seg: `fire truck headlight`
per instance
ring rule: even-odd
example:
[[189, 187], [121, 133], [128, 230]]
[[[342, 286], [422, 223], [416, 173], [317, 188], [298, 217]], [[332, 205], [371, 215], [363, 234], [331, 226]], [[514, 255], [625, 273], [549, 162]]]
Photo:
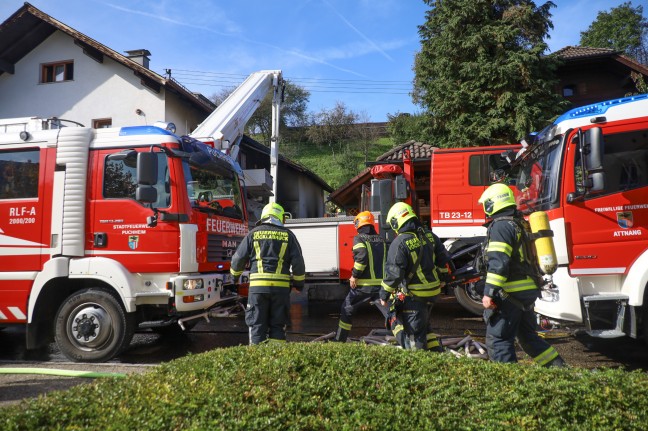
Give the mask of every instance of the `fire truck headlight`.
[[183, 290], [189, 290], [202, 289], [203, 287], [203, 280], [201, 279], [188, 279], [183, 281]]

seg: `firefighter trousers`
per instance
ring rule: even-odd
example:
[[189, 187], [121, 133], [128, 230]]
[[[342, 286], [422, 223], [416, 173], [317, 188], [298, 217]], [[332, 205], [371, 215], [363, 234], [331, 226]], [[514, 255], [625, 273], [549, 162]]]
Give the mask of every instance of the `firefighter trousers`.
[[286, 288], [271, 288], [273, 291], [265, 291], [259, 292], [251, 288], [248, 294], [248, 299], [245, 314], [245, 321], [249, 329], [249, 343], [253, 345], [258, 344], [267, 340], [286, 341], [286, 336], [285, 328], [289, 324], [290, 300], [290, 289]]
[[352, 318], [355, 311], [359, 306], [370, 301], [375, 301], [379, 299], [380, 286], [372, 287], [363, 286], [355, 289], [350, 289], [341, 307], [338, 327], [334, 341], [345, 342], [347, 339], [352, 327]]
[[524, 310], [514, 305], [509, 300], [498, 301], [498, 306], [496, 310], [484, 310], [484, 318], [486, 322], [486, 344], [490, 360], [509, 363], [517, 362], [515, 343], [517, 339], [524, 351], [538, 364], [542, 366], [563, 366], [564, 362], [555, 349], [542, 338], [538, 334], [536, 330], [536, 318], [533, 309]]
[[405, 349], [411, 348], [415, 349], [430, 350], [439, 352], [442, 351], [437, 335], [430, 330], [430, 311], [433, 304], [433, 300], [426, 300], [411, 296], [406, 296], [400, 305], [395, 307], [395, 314], [388, 321], [391, 330], [399, 345]]

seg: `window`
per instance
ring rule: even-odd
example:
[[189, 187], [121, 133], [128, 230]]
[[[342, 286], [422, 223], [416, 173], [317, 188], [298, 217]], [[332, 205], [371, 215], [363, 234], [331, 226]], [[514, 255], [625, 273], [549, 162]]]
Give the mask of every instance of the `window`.
[[[104, 168], [104, 173], [103, 194], [105, 198], [124, 199], [135, 199], [137, 183], [136, 157], [131, 158], [129, 157], [123, 160], [106, 160]], [[150, 206], [154, 208], [166, 208], [170, 206], [171, 195], [170, 190], [170, 182], [167, 158], [163, 153], [158, 153], [158, 178], [157, 182], [154, 186], [157, 190], [158, 199]]]
[[605, 182], [605, 194], [627, 191], [648, 186], [648, 139], [644, 130], [639, 131], [604, 135], [605, 144], [604, 149], [605, 153], [603, 157], [603, 166]]
[[0, 199], [13, 199], [38, 198], [39, 164], [39, 159], [40, 153], [38, 149], [31, 150], [11, 151], [0, 152]]
[[51, 63], [42, 65], [41, 76], [41, 83], [48, 83], [68, 81], [74, 80], [73, 79], [74, 64], [73, 61], [64, 61], [66, 62]]
[[104, 128], [108, 128], [112, 127], [112, 119], [110, 118], [106, 118], [102, 119], [96, 119], [92, 120], [93, 128], [96, 129]]
[[562, 94], [563, 92], [563, 97], [570, 97], [575, 95], [576, 93], [576, 86], [574, 85], [566, 85], [568, 86], [564, 86], [563, 89]]
[[469, 184], [472, 186], [487, 186], [494, 182], [498, 182], [504, 177], [509, 166], [508, 161], [500, 154], [481, 155], [474, 155], [469, 157]]

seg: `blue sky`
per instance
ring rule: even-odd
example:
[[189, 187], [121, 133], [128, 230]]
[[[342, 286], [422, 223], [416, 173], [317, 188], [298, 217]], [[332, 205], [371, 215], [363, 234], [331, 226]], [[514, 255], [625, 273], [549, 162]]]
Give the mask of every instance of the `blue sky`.
[[[62, 22], [119, 52], [147, 48], [151, 53], [150, 68], [161, 75], [168, 68], [174, 77], [191, 90], [211, 96], [222, 88], [235, 86], [255, 70], [282, 69], [285, 77], [311, 91], [308, 110], [314, 112], [332, 108], [338, 101], [372, 121], [387, 121], [387, 114], [418, 111], [408, 94], [411, 88], [413, 57], [420, 47], [417, 26], [424, 22], [427, 5], [420, 0], [77, 0], [30, 0], [31, 4]], [[619, 5], [625, 0], [552, 0], [558, 6], [552, 9], [554, 28], [548, 41], [551, 52], [569, 45], [577, 45], [582, 31], [586, 30], [599, 12]], [[1, 0], [0, 5], [0, 21], [4, 21], [23, 5], [23, 0]], [[644, 16], [648, 16], [648, 0], [632, 0], [632, 6], [644, 6]]]

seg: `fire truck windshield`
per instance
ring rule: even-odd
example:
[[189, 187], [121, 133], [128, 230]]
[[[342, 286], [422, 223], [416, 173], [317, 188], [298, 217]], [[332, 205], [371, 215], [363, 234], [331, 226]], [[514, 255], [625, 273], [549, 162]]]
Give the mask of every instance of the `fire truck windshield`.
[[516, 197], [518, 209], [525, 213], [541, 210], [543, 211], [551, 209], [558, 205], [558, 196], [559, 190], [561, 158], [564, 136], [554, 136], [551, 140], [545, 141], [539, 140], [523, 155], [516, 167], [514, 177], [514, 183], [518, 190]]
[[216, 165], [210, 164], [202, 166], [198, 166], [188, 163], [184, 163], [184, 172], [189, 198], [193, 207], [200, 211], [212, 213], [237, 219], [243, 219], [242, 204], [242, 195], [237, 175], [233, 171], [217, 169]]

